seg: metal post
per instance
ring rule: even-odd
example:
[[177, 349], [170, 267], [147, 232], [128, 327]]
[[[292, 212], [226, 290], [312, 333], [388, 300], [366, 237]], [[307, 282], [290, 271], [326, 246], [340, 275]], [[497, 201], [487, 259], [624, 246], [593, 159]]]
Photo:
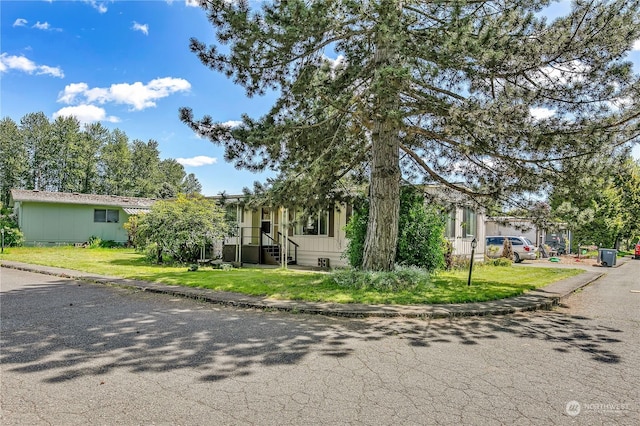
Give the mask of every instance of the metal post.
[[1, 237], [1, 249], [0, 253], [3, 253], [4, 251], [4, 241], [5, 229], [3, 228], [0, 229]]
[[472, 250], [471, 254], [470, 265], [468, 280], [468, 284], [466, 285], [470, 286], [471, 285], [471, 281], [472, 271], [474, 261], [475, 249], [477, 245], [477, 241], [475, 237], [471, 243]]
[[238, 263], [239, 261], [239, 266], [242, 267], [242, 252], [243, 234], [243, 227], [240, 227], [240, 233], [239, 231], [240, 238], [239, 245], [238, 243], [239, 249], [238, 254], [239, 252]]

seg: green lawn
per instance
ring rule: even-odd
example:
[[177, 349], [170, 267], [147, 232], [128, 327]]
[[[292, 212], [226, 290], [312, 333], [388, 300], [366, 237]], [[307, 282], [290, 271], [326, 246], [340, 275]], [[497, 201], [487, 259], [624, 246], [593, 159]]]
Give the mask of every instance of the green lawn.
[[94, 249], [67, 247], [51, 248], [21, 248], [6, 249], [1, 259], [59, 267], [112, 276], [241, 293], [272, 298], [345, 303], [396, 304], [423, 304], [479, 302], [515, 296], [582, 272], [574, 269], [496, 267], [487, 265], [474, 266], [472, 287], [467, 286], [468, 271], [441, 272], [432, 276], [431, 283], [410, 291], [388, 292], [369, 290], [355, 290], [342, 287], [332, 281], [329, 274], [276, 269], [253, 268], [249, 267], [225, 271], [202, 268], [195, 272], [189, 272], [185, 266], [160, 266], [147, 263], [141, 254], [129, 249]]

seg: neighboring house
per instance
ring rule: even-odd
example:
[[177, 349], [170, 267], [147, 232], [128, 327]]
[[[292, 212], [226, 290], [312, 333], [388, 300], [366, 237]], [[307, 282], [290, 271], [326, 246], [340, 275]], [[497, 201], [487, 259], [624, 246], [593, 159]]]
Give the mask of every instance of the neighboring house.
[[488, 217], [486, 221], [486, 235], [491, 236], [523, 236], [527, 238], [537, 246], [544, 244], [548, 245], [552, 250], [562, 252], [569, 251], [571, 244], [571, 232], [567, 229], [566, 224], [560, 223], [554, 224], [553, 229], [546, 229], [536, 226], [530, 219], [514, 217]]
[[[225, 200], [227, 211], [237, 224], [236, 236], [227, 238], [223, 245], [223, 260], [230, 262], [240, 259], [247, 263], [283, 264], [285, 257], [289, 264], [330, 267], [346, 266], [348, 262], [343, 253], [347, 247], [348, 241], [344, 229], [352, 214], [352, 205], [339, 205], [330, 210], [309, 216], [304, 216], [300, 210], [274, 207], [247, 208], [242, 206], [243, 196], [226, 196]], [[484, 260], [484, 215], [469, 207], [452, 207], [447, 217], [446, 237], [452, 244], [454, 256], [471, 256], [471, 241], [476, 238], [475, 260], [480, 261]]]
[[156, 200], [144, 198], [57, 192], [46, 192], [35, 190], [25, 190], [11, 189], [11, 196], [19, 227], [24, 235], [26, 245], [50, 245], [87, 242], [92, 236], [121, 243], [127, 242], [128, 236], [123, 226], [127, 221], [130, 215], [148, 211]]

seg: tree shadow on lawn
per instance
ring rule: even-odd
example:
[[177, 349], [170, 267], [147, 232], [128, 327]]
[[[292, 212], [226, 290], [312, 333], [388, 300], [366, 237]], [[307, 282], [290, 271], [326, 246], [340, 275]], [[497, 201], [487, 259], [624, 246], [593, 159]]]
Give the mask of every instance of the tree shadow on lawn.
[[100, 376], [115, 370], [125, 370], [132, 373], [157, 372], [185, 369], [199, 372], [201, 381], [215, 381], [251, 374], [257, 368], [295, 364], [311, 353], [338, 358], [350, 357], [354, 352], [353, 341], [372, 342], [400, 337], [414, 347], [429, 348], [434, 345], [451, 344], [450, 351], [455, 351], [455, 344], [477, 345], [503, 338], [508, 334], [524, 339], [551, 341], [555, 343], [554, 350], [562, 352], [579, 351], [601, 363], [617, 363], [622, 360], [611, 348], [611, 344], [620, 343], [621, 330], [595, 325], [591, 319], [552, 312], [514, 316], [424, 321], [419, 319], [393, 320], [342, 319], [228, 308], [167, 296], [65, 280], [59, 280], [5, 292], [1, 299], [2, 369], [8, 372], [29, 373], [46, 373], [45, 383], [60, 383], [87, 376]]

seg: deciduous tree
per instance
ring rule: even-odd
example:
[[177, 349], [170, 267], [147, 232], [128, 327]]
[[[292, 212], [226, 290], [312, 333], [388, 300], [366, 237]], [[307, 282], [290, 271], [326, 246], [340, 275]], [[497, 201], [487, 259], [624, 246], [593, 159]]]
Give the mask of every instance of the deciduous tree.
[[13, 120], [7, 117], [0, 120], [0, 206], [5, 207], [9, 205], [10, 191], [13, 188], [19, 188], [23, 186], [28, 168], [27, 157], [27, 153], [17, 125]]

